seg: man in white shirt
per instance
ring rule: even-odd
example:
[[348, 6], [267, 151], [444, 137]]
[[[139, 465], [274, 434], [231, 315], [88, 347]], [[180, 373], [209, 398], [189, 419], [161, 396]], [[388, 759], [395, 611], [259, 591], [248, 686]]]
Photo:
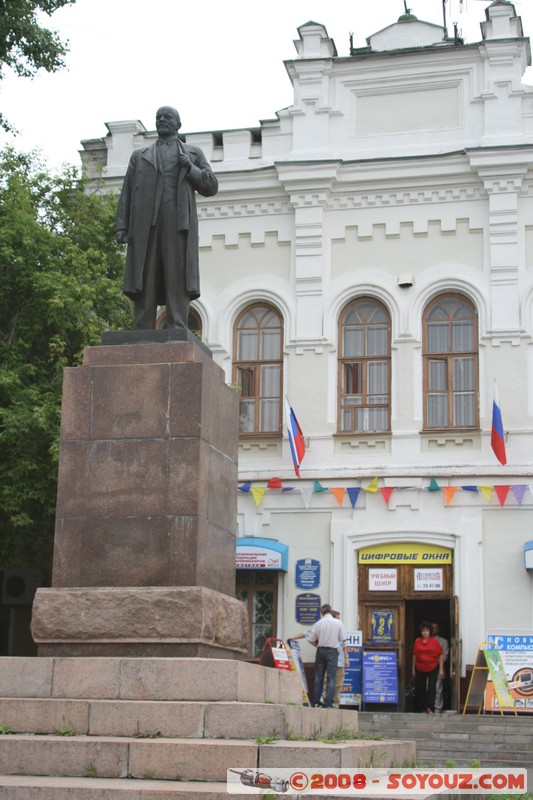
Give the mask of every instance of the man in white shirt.
[[333, 708], [335, 685], [335, 678], [340, 646], [345, 647], [346, 634], [341, 621], [332, 616], [332, 610], [330, 605], [326, 604], [321, 607], [321, 619], [317, 621], [306, 637], [310, 643], [316, 643], [317, 649], [315, 661], [315, 672], [314, 695], [315, 706], [320, 705], [320, 700], [325, 675], [326, 677], [326, 685], [325, 708]]

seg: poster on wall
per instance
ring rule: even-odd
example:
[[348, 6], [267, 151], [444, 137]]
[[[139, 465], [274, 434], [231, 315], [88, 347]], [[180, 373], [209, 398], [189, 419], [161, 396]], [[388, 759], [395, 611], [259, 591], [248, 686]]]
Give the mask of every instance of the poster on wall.
[[443, 591], [443, 568], [433, 567], [435, 568], [414, 569], [414, 591]]
[[362, 680], [362, 661], [363, 657], [362, 636], [362, 631], [355, 631], [347, 634], [346, 645], [345, 651], [348, 656], [350, 666], [345, 669], [343, 685], [341, 691], [340, 706], [361, 706]]
[[399, 700], [398, 691], [398, 672], [397, 651], [382, 652], [372, 651], [365, 651], [363, 657], [363, 703], [398, 704]]
[[309, 558], [297, 560], [295, 567], [295, 582], [296, 588], [310, 590], [317, 589], [320, 584], [320, 561]]
[[369, 591], [397, 591], [397, 568], [383, 568], [379, 569], [375, 568], [370, 568], [368, 571], [368, 587]]
[[371, 640], [372, 644], [392, 644], [394, 641], [393, 610], [372, 610], [371, 615]]
[[305, 593], [296, 596], [295, 607], [295, 614], [296, 622], [303, 625], [313, 625], [320, 617], [321, 600], [319, 595], [310, 593]]
[[[486, 638], [489, 645], [493, 644], [498, 648], [504, 668], [511, 696], [514, 701], [514, 705], [517, 712], [526, 713], [533, 713], [533, 636], [524, 634], [514, 634], [492, 633]], [[493, 683], [489, 680], [486, 687], [485, 696], [485, 711], [499, 710], [498, 698]]]

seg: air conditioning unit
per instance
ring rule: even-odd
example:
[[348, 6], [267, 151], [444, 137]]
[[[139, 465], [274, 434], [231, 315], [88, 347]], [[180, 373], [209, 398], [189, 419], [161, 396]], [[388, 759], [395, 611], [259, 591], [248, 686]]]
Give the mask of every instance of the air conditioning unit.
[[9, 569], [4, 571], [3, 575], [2, 594], [2, 605], [18, 605], [31, 606], [33, 602], [34, 596], [37, 588], [43, 586], [44, 580], [44, 576], [42, 571], [37, 569]]

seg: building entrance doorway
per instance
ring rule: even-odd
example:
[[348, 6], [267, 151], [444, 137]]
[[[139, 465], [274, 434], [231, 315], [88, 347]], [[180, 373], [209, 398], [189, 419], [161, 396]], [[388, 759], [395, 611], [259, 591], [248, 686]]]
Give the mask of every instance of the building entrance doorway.
[[440, 635], [448, 640], [450, 652], [446, 666], [445, 693], [445, 709], [458, 709], [458, 687], [460, 671], [460, 655], [458, 625], [459, 618], [457, 598], [453, 596], [453, 550], [423, 543], [395, 542], [362, 549], [358, 551], [359, 624], [363, 634], [364, 651], [392, 650], [397, 652], [398, 667], [399, 707], [401, 711], [413, 711], [412, 701], [405, 699], [405, 690], [411, 678], [413, 645], [422, 621], [435, 622], [439, 625]]
[[[438, 623], [440, 634], [450, 645], [450, 602], [446, 600], [405, 600], [405, 633], [406, 653], [408, 657], [408, 669], [412, 668], [412, 652], [415, 638], [420, 635], [419, 630], [421, 622]], [[449, 654], [445, 665], [446, 677], [444, 683], [444, 710], [451, 708], [450, 659]], [[405, 711], [414, 711], [414, 702], [412, 698], [405, 702]]]

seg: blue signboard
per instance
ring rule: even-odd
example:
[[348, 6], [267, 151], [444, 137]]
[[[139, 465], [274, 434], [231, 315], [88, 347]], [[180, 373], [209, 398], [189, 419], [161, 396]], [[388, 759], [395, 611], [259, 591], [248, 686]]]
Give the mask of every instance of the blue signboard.
[[396, 651], [381, 652], [373, 651], [366, 651], [363, 656], [363, 703], [383, 703], [398, 704], [399, 700], [398, 693], [398, 668]]
[[321, 600], [319, 595], [310, 593], [296, 595], [296, 621], [303, 625], [313, 625], [320, 617], [320, 612]]
[[373, 610], [371, 613], [371, 642], [374, 644], [392, 644], [394, 641], [394, 637], [393, 614], [392, 610]]
[[347, 634], [345, 652], [348, 656], [350, 666], [345, 668], [344, 679], [341, 694], [340, 705], [361, 706], [363, 650], [361, 632], [355, 633]]
[[318, 588], [320, 584], [320, 562], [310, 558], [297, 560], [295, 567], [295, 584], [297, 588], [310, 590]]

